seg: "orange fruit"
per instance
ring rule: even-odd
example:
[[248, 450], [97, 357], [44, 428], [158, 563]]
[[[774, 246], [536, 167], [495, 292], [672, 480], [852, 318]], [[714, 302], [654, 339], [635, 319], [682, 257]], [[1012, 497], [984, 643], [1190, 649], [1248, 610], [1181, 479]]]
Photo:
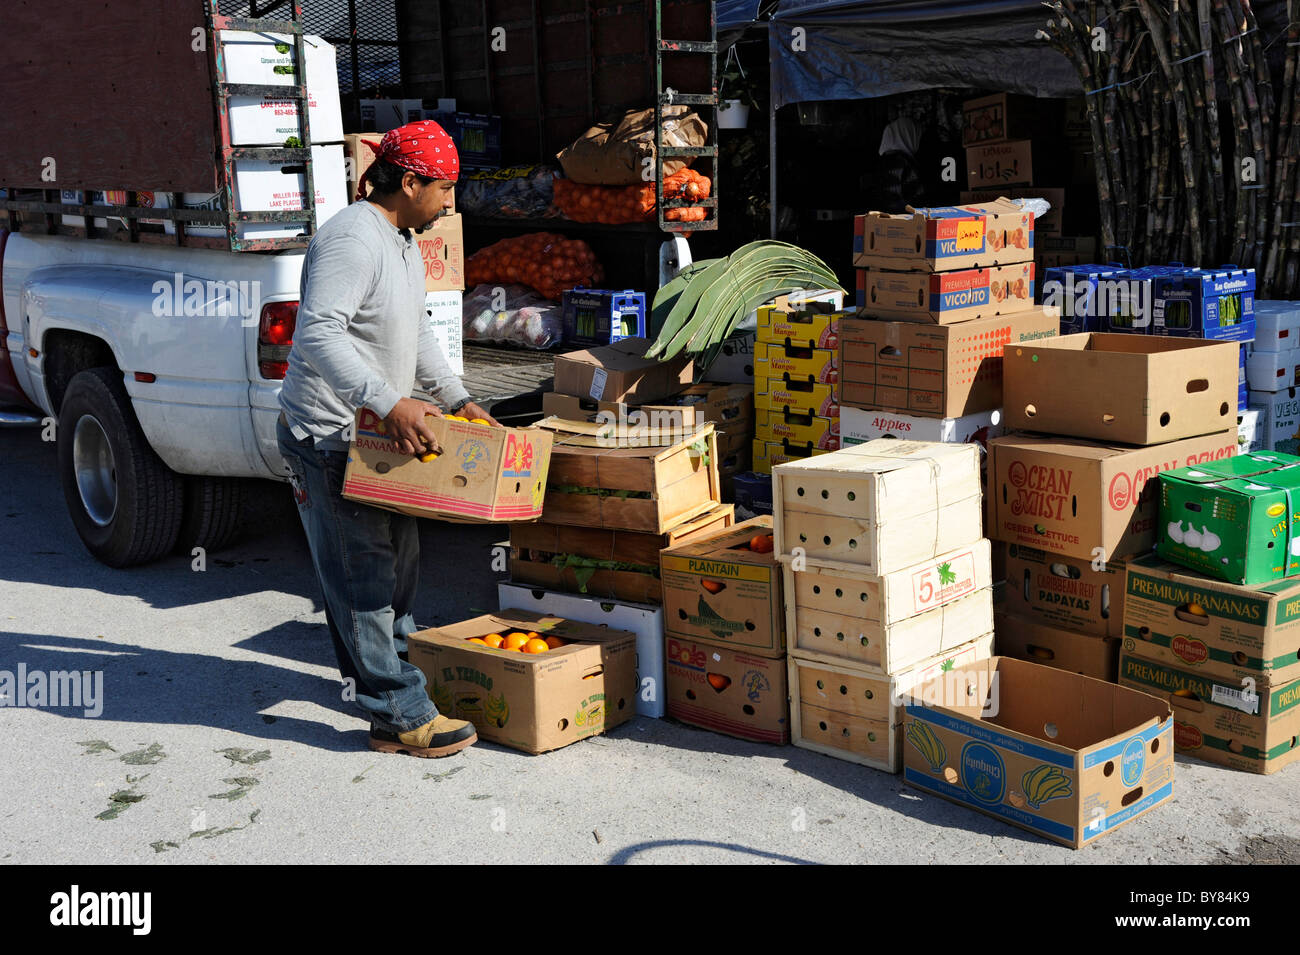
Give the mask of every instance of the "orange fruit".
[[556, 649], [566, 645], [566, 641], [558, 637], [553, 636], [549, 636], [543, 639], [549, 649]]
[[774, 550], [773, 536], [769, 534], [767, 535], [757, 535], [750, 540], [749, 546], [752, 551], [759, 553], [770, 553]]
[[533, 654], [546, 652], [550, 648], [544, 639], [537, 638], [527, 640], [529, 641], [521, 648], [522, 652]]
[[529, 639], [526, 634], [516, 631], [507, 635], [504, 639], [502, 649], [510, 651], [518, 650], [522, 649]]
[[494, 648], [501, 648], [505, 638], [500, 633], [493, 633], [482, 638], [487, 645]]
[[528, 631], [527, 636], [531, 639], [541, 639], [541, 634], [536, 631]]
[[472, 637], [474, 638], [469, 638], [467, 642], [474, 643], [479, 645], [488, 646], [484, 639], [479, 637]]

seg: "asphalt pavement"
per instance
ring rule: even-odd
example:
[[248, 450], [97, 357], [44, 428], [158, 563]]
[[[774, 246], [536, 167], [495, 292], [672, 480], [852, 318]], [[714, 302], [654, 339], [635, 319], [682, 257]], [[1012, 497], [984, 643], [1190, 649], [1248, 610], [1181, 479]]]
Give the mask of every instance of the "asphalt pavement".
[[[4, 797], [0, 802], [0, 861], [14, 863], [326, 862], [465, 863], [1236, 863], [1300, 861], [1300, 768], [1265, 777], [1235, 772], [1178, 756], [1174, 800], [1078, 852], [904, 786], [898, 777], [800, 749], [749, 743], [663, 720], [637, 718], [605, 735], [536, 757], [482, 742], [460, 755], [436, 761], [377, 754], [366, 749], [367, 724], [343, 697], [306, 544], [286, 485], [259, 484], [243, 540], [196, 570], [189, 555], [130, 570], [109, 570], [86, 554], [68, 518], [57, 478], [54, 446], [29, 429], [0, 431], [0, 670], [89, 670], [103, 673], [102, 713], [35, 707], [0, 707]], [[421, 529], [423, 587], [416, 620], [434, 626], [497, 609], [490, 549], [503, 530], [424, 522]]]

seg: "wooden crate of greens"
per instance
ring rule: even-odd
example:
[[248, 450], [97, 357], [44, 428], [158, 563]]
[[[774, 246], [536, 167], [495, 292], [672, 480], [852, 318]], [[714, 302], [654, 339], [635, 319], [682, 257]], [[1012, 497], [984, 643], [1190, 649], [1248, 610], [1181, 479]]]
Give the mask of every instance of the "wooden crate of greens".
[[547, 523], [523, 523], [511, 525], [510, 536], [511, 557], [510, 568], [512, 582], [624, 601], [662, 604], [662, 589], [659, 573], [659, 551], [731, 526], [734, 519], [734, 505], [720, 504], [664, 533], [654, 533]]
[[708, 423], [677, 443], [662, 447], [619, 446], [617, 440], [605, 447], [574, 444], [558, 432], [552, 452], [542, 518], [547, 523], [664, 533], [709, 510], [721, 501], [716, 432]]

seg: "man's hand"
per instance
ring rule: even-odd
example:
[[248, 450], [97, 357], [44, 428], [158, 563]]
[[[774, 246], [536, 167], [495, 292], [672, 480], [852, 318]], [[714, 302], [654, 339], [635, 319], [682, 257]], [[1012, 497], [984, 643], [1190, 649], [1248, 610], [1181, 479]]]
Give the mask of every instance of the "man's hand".
[[441, 448], [434, 434], [425, 423], [425, 416], [443, 417], [443, 412], [434, 405], [411, 398], [401, 398], [387, 417], [383, 419], [388, 434], [396, 443], [399, 450], [406, 454], [424, 453], [428, 451], [440, 452]]
[[488, 414], [479, 406], [475, 402], [469, 401], [454, 413], [460, 416], [472, 420], [476, 419], [481, 419], [487, 422], [492, 426], [497, 427], [504, 427]]

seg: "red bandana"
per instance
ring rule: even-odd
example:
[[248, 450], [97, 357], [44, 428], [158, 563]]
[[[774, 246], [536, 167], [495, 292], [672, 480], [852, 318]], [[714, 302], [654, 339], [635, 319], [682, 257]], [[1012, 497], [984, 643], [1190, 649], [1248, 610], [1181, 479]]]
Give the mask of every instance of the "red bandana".
[[[367, 142], [367, 146], [375, 153], [374, 161], [386, 160], [399, 167], [430, 178], [454, 181], [458, 179], [459, 165], [458, 151], [449, 134], [436, 122], [428, 120], [403, 125], [386, 133], [377, 148]], [[366, 197], [367, 170], [359, 180], [356, 199], [360, 200]]]

